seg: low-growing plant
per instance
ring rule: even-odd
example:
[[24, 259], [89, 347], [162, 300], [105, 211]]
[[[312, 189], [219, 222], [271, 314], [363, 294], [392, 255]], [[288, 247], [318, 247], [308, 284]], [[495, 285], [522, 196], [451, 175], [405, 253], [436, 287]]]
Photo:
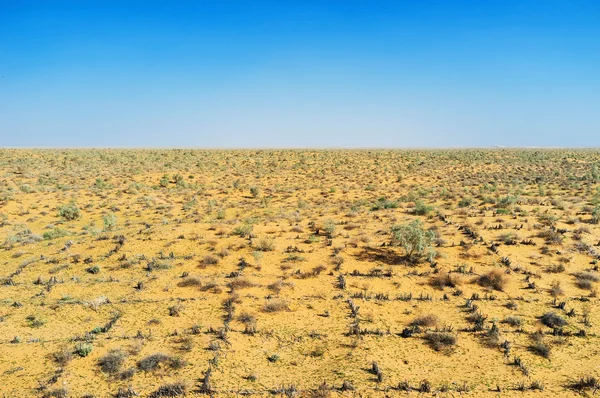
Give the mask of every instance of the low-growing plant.
[[491, 288], [498, 291], [504, 291], [508, 282], [508, 279], [504, 272], [499, 269], [494, 269], [481, 276], [476, 280], [479, 285], [485, 287]]
[[425, 339], [432, 348], [437, 351], [442, 351], [450, 349], [454, 346], [457, 342], [456, 336], [450, 333], [446, 332], [430, 332], [425, 335]]
[[125, 361], [127, 354], [123, 351], [119, 349], [115, 349], [110, 351], [105, 355], [101, 357], [98, 361], [99, 366], [104, 373], [107, 373], [112, 375], [118, 373], [121, 369]]

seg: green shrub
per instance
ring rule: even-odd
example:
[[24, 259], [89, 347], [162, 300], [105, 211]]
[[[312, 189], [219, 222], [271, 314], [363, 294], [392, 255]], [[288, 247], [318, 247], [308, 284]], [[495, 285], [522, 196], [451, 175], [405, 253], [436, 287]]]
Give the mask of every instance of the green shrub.
[[58, 207], [58, 215], [67, 221], [77, 220], [81, 217], [81, 213], [79, 209], [74, 202], [69, 203], [71, 204], [66, 205], [62, 205]]
[[592, 216], [591, 221], [593, 224], [597, 224], [600, 223], [600, 206], [596, 206], [592, 212]]
[[377, 201], [372, 207], [371, 209], [375, 211], [377, 210], [384, 209], [394, 209], [398, 207], [398, 202], [396, 201], [392, 201], [384, 197], [380, 197]]
[[400, 246], [405, 250], [407, 259], [411, 262], [416, 262], [428, 251], [433, 251], [432, 247], [432, 243], [435, 238], [435, 233], [432, 231], [425, 231], [422, 224], [419, 220], [415, 220], [408, 224], [393, 226], [391, 231], [392, 235], [392, 244], [395, 245]]
[[52, 230], [44, 232], [42, 236], [46, 240], [50, 240], [60, 238], [67, 236], [71, 234], [68, 230], [60, 228], [53, 228]]
[[415, 205], [414, 212], [417, 215], [426, 215], [430, 213], [433, 209], [433, 206], [429, 206], [424, 204], [421, 200], [417, 201]]
[[38, 328], [39, 327], [43, 326], [47, 321], [45, 318], [40, 315], [28, 315], [26, 319], [30, 327]]
[[472, 205], [473, 201], [473, 199], [469, 197], [463, 197], [458, 203], [458, 207], [461, 208], [468, 207]]
[[74, 353], [80, 356], [81, 357], [85, 357], [89, 355], [93, 349], [93, 345], [89, 343], [81, 342], [76, 344], [75, 348]]
[[105, 215], [102, 219], [103, 219], [104, 229], [108, 231], [112, 230], [116, 227], [117, 223], [117, 218], [115, 214], [114, 213], [110, 213]]

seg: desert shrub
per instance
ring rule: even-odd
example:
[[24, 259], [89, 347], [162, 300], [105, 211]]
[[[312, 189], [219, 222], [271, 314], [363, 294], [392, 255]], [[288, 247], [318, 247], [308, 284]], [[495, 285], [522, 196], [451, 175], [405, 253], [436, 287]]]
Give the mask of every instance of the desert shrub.
[[209, 255], [211, 254], [207, 255], [201, 260], [201, 264], [206, 266], [209, 265], [215, 265], [219, 263], [219, 258], [213, 255]]
[[563, 236], [555, 230], [549, 230], [551, 229], [543, 231], [542, 231], [537, 234], [537, 237], [542, 238], [544, 239], [546, 243], [551, 244], [561, 244], [563, 241]]
[[184, 382], [176, 382], [171, 384], [167, 384], [160, 387], [155, 391], [149, 395], [149, 398], [172, 397], [184, 396], [187, 392], [187, 388]]
[[589, 375], [580, 378], [574, 382], [570, 385], [571, 388], [577, 391], [593, 390], [594, 391], [600, 390], [600, 380], [594, 376], [589, 376]]
[[43, 398], [67, 398], [69, 394], [68, 395], [68, 390], [64, 387], [60, 387], [49, 391], [47, 391], [43, 394]]
[[432, 327], [436, 325], [439, 321], [439, 319], [436, 315], [430, 314], [426, 315], [423, 315], [419, 316], [412, 320], [410, 324], [411, 326], [428, 327]]
[[278, 280], [268, 285], [267, 286], [268, 289], [272, 291], [276, 294], [279, 294], [284, 287], [286, 286], [286, 281], [285, 283], [282, 279], [278, 279]]
[[69, 203], [71, 204], [66, 205], [62, 205], [58, 207], [58, 215], [67, 221], [77, 220], [81, 217], [81, 213], [79, 209], [74, 202]]
[[580, 272], [575, 274], [576, 280], [576, 286], [582, 289], [590, 290], [593, 289], [595, 283], [599, 281], [600, 277], [597, 274], [589, 272]]
[[89, 355], [93, 349], [93, 345], [90, 343], [80, 342], [76, 344], [74, 352], [79, 356], [81, 357], [85, 357]]
[[271, 312], [289, 311], [289, 305], [286, 300], [278, 299], [270, 299], [264, 304], [263, 308], [263, 311], [266, 312], [273, 313]]
[[372, 207], [371, 210], [376, 211], [382, 209], [394, 209], [398, 207], [398, 203], [399, 202], [390, 200], [384, 197], [380, 197]]
[[51, 240], [68, 236], [72, 233], [71, 232], [65, 229], [59, 228], [54, 228], [49, 231], [44, 232], [42, 236], [44, 240]]
[[232, 278], [230, 282], [228, 284], [230, 288], [235, 289], [242, 289], [256, 286], [256, 283], [252, 282], [248, 277], [242, 276], [237, 276], [239, 277]]
[[213, 279], [204, 283], [200, 290], [203, 291], [211, 291], [214, 293], [219, 293], [223, 290], [222, 289], [217, 281], [218, 280]]
[[135, 374], [137, 371], [138, 370], [134, 367], [131, 367], [121, 372], [117, 375], [118, 379], [123, 380], [128, 380], [132, 378]]
[[435, 238], [435, 234], [432, 230], [425, 231], [422, 224], [419, 220], [415, 220], [408, 224], [393, 226], [391, 231], [392, 233], [392, 244], [400, 246], [405, 250], [407, 259], [412, 262], [419, 260], [428, 250], [432, 250], [431, 246], [432, 242]]
[[98, 274], [100, 271], [100, 267], [96, 265], [89, 267], [85, 271], [91, 274]]
[[565, 271], [565, 267], [564, 264], [560, 263], [558, 264], [552, 265], [547, 268], [547, 271], [551, 273], [561, 273]]
[[556, 298], [557, 297], [561, 296], [565, 293], [564, 292], [561, 286], [560, 281], [553, 281], [551, 284], [550, 290], [549, 291], [551, 296]]
[[433, 206], [429, 206], [424, 204], [422, 201], [418, 200], [415, 204], [414, 210], [414, 214], [419, 215], [426, 215], [430, 213], [433, 209]]
[[502, 324], [503, 323], [507, 324], [513, 327], [518, 327], [523, 325], [523, 319], [517, 316], [508, 316], [502, 320]]
[[254, 186], [250, 187], [250, 192], [251, 196], [255, 198], [259, 196], [260, 194], [260, 189], [258, 187]]
[[117, 218], [115, 214], [113, 213], [108, 213], [102, 217], [104, 228], [105, 231], [109, 231], [114, 229], [115, 227], [116, 229], [117, 222]]
[[434, 287], [441, 289], [445, 287], [451, 287], [453, 288], [459, 286], [461, 282], [460, 276], [447, 272], [440, 272], [430, 278], [429, 284]]
[[323, 229], [328, 237], [330, 238], [334, 236], [333, 235], [336, 229], [336, 225], [334, 221], [332, 220], [326, 220], [323, 225]]
[[430, 382], [426, 379], [422, 381], [421, 382], [418, 388], [418, 391], [422, 393], [429, 393], [432, 391], [432, 387]]
[[491, 328], [487, 331], [484, 337], [485, 344], [489, 347], [496, 347], [501, 344], [500, 343], [500, 337], [501, 337], [499, 329], [496, 323], [493, 323]]
[[319, 265], [312, 268], [311, 273], [314, 275], [318, 275], [322, 273], [322, 272], [327, 270], [327, 267], [324, 265]]
[[566, 325], [567, 325], [567, 321], [559, 315], [553, 312], [547, 312], [540, 317], [540, 321], [546, 326], [554, 329], [555, 328], [562, 327]]
[[486, 274], [482, 275], [477, 279], [477, 283], [481, 286], [491, 288], [498, 291], [503, 291], [508, 283], [508, 279], [503, 271], [499, 269], [494, 269]]
[[256, 322], [256, 318], [252, 315], [246, 312], [241, 313], [237, 318], [239, 322], [246, 324], [250, 324]]
[[253, 227], [253, 226], [249, 224], [245, 224], [235, 228], [232, 232], [233, 235], [236, 235], [243, 238], [248, 236], [252, 233]]
[[430, 346], [436, 351], [440, 351], [448, 349], [456, 345], [457, 339], [453, 334], [446, 332], [430, 332], [425, 335], [425, 339]]
[[102, 371], [109, 374], [114, 374], [118, 373], [121, 369], [128, 354], [119, 349], [115, 349], [117, 350], [112, 350], [98, 360], [98, 363]]
[[171, 306], [168, 308], [170, 317], [171, 316], [179, 316], [183, 310], [184, 309], [183, 305], [179, 304], [174, 304], [176, 305]]
[[35, 315], [30, 315], [26, 317], [26, 320], [29, 326], [34, 328], [38, 328], [46, 324], [47, 320], [43, 316], [38, 314], [33, 314]]
[[592, 224], [596, 224], [600, 223], [600, 206], [596, 206], [592, 212], [592, 215], [591, 220]]
[[545, 358], [550, 358], [551, 351], [551, 347], [547, 344], [541, 341], [540, 341], [532, 343], [529, 347], [528, 347], [530, 351]]
[[73, 356], [71, 350], [65, 347], [64, 347], [52, 355], [52, 358], [57, 365], [61, 366], [65, 366], [72, 360]]
[[274, 240], [270, 239], [261, 239], [258, 243], [255, 249], [259, 251], [265, 252], [268, 251], [274, 251], [275, 247]]
[[147, 356], [140, 360], [137, 364], [139, 369], [147, 372], [150, 371], [154, 371], [158, 369], [162, 364], [166, 364], [170, 366], [172, 365], [174, 358], [168, 355], [161, 353], [156, 353]]
[[199, 277], [195, 277], [191, 276], [187, 277], [179, 282], [177, 285], [180, 287], [199, 287], [202, 285], [201, 281]]
[[118, 391], [117, 392], [114, 396], [116, 398], [131, 398], [139, 396], [139, 393], [131, 386], [127, 387], [119, 387]]
[[461, 208], [468, 207], [472, 205], [473, 203], [473, 199], [469, 197], [463, 197], [458, 203], [458, 207]]

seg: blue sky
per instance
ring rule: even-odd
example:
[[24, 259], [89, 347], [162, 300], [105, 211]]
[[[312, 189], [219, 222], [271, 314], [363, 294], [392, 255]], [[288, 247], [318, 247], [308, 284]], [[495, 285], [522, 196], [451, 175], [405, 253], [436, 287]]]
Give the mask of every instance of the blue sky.
[[0, 146], [75, 147], [472, 147], [497, 145], [516, 146], [600, 146], [600, 2], [571, 0], [471, 1], [434, 0], [404, 1], [282, 1], [166, 1], [138, 0], [105, 1], [0, 0]]

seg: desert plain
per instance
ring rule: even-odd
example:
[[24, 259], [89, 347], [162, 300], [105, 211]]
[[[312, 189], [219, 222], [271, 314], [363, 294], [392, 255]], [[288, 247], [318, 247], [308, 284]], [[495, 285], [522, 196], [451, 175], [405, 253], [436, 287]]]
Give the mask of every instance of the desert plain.
[[375, 150], [220, 150], [0, 149], [0, 394], [5, 397], [69, 397], [284, 396], [288, 397], [389, 396], [587, 396], [600, 388], [600, 304], [598, 299], [600, 246], [600, 150], [552, 149]]

